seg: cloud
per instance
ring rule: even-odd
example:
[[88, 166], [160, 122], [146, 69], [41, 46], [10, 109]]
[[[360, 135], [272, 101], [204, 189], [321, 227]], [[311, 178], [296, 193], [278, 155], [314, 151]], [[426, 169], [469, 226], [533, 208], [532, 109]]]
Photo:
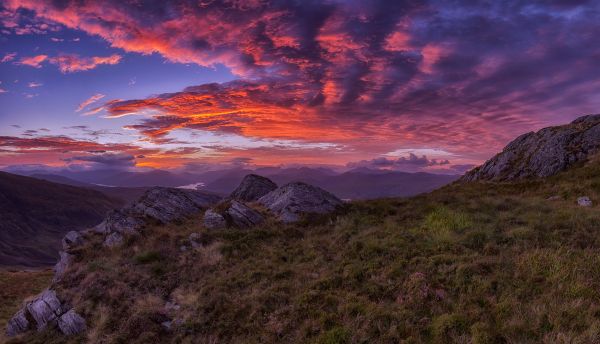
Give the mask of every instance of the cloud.
[[133, 155], [121, 153], [106, 153], [102, 152], [89, 155], [78, 156], [74, 156], [69, 158], [64, 159], [64, 161], [69, 163], [80, 162], [88, 163], [88, 167], [92, 168], [113, 169], [127, 169], [135, 166], [135, 158]]
[[101, 99], [105, 97], [105, 95], [100, 93], [98, 93], [93, 95], [89, 98], [80, 103], [77, 109], [76, 108], [76, 112], [80, 112], [81, 111], [85, 108], [91, 104], [96, 102]]
[[43, 84], [38, 82], [29, 82], [28, 85], [29, 88], [34, 88], [43, 86]]
[[21, 58], [17, 64], [30, 66], [36, 68], [41, 68], [41, 63], [42, 63], [48, 59], [48, 55], [36, 55], [38, 56], [27, 57]]
[[52, 41], [55, 42], [63, 42], [64, 40], [65, 39], [53, 37], [49, 39]]
[[5, 54], [1, 60], [0, 61], [2, 63], [13, 61], [16, 58], [17, 54], [16, 52], [12, 52], [14, 53], [9, 53]]
[[117, 64], [122, 60], [122, 56], [115, 54], [104, 57], [94, 56], [96, 57], [80, 57], [82, 56], [71, 54], [73, 55], [62, 55], [48, 59], [50, 63], [58, 65], [59, 70], [63, 73], [71, 73], [90, 70], [95, 68], [100, 65], [113, 65]]
[[446, 159], [429, 159], [426, 155], [418, 156], [410, 152], [409, 155], [405, 157], [392, 158], [382, 157], [369, 160], [364, 160], [357, 162], [349, 162], [346, 166], [350, 168], [356, 168], [363, 167], [375, 169], [388, 169], [412, 172], [424, 170], [429, 167], [450, 165], [450, 161]]
[[0, 88], [0, 94], [3, 93], [7, 93], [8, 91], [2, 88]]
[[[90, 0], [85, 2], [67, 1], [7, 0], [5, 6], [10, 13], [32, 11], [37, 19], [103, 38], [114, 48], [142, 54], [159, 54], [171, 62], [227, 67], [240, 79], [230, 83], [197, 85], [175, 92], [138, 99], [113, 100], [90, 111], [114, 118], [137, 114], [126, 127], [138, 131], [146, 140], [156, 143], [173, 142], [183, 132], [208, 132], [220, 135], [235, 135], [251, 140], [292, 140], [296, 142], [330, 144], [324, 159], [360, 161], [404, 147], [440, 148], [455, 154], [454, 164], [467, 164], [487, 158], [518, 134], [545, 126], [567, 121], [579, 114], [595, 112], [599, 106], [600, 74], [597, 64], [600, 48], [595, 39], [600, 33], [600, 12], [587, 1], [457, 2], [435, 0], [424, 2], [386, 1], [208, 1], [200, 2], [178, 1], [160, 2], [139, 6], [135, 2]], [[82, 62], [63, 61], [65, 73], [96, 64], [91, 57]], [[6, 20], [12, 29], [21, 26], [21, 20]], [[409, 155], [403, 165], [413, 166]]]

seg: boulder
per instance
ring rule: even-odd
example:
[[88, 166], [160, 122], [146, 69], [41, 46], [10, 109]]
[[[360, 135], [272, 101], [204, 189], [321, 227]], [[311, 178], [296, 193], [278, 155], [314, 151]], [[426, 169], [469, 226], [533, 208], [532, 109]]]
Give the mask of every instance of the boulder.
[[72, 262], [74, 258], [74, 256], [64, 251], [60, 251], [59, 254], [60, 257], [58, 262], [57, 263], [54, 267], [54, 273], [53, 281], [56, 282], [60, 280], [63, 276], [65, 272], [68, 267]]
[[63, 237], [62, 242], [63, 251], [64, 250], [69, 250], [81, 245], [85, 242], [84, 237], [77, 231], [70, 231]]
[[106, 236], [106, 237], [103, 243], [104, 246], [109, 247], [114, 247], [122, 244], [124, 239], [122, 234], [118, 232], [113, 232]]
[[225, 228], [227, 225], [227, 223], [223, 215], [222, 215], [211, 209], [210, 209], [205, 212], [204, 216], [203, 221], [204, 226], [209, 229], [216, 229]]
[[106, 234], [117, 232], [115, 233], [128, 233], [130, 234], [135, 233], [145, 225], [145, 221], [141, 218], [135, 216], [135, 214], [128, 208], [111, 211], [103, 221], [93, 230], [97, 233]]
[[7, 327], [6, 334], [10, 337], [32, 330], [40, 331], [45, 329], [50, 326], [57, 326], [64, 335], [73, 335], [81, 332], [85, 330], [85, 320], [72, 309], [64, 306], [58, 298], [54, 290], [47, 289], [30, 301], [25, 304], [9, 321]]
[[209, 207], [217, 203], [221, 198], [215, 195], [193, 190], [170, 188], [156, 187], [149, 190], [136, 202], [131, 207], [130, 211], [134, 214], [149, 217], [157, 220], [163, 223], [167, 223], [185, 218], [194, 214], [205, 208]]
[[468, 172], [460, 179], [463, 181], [489, 180], [494, 181], [507, 181], [533, 177], [545, 177], [553, 175], [579, 162], [583, 161], [600, 150], [600, 115], [590, 115], [581, 117], [566, 125], [546, 128], [519, 136], [505, 147], [503, 151], [492, 158], [479, 167]]
[[253, 209], [240, 202], [234, 200], [229, 207], [225, 212], [230, 220], [232, 225], [238, 228], [247, 228], [252, 227], [261, 223], [265, 220], [262, 215]]
[[246, 202], [250, 202], [258, 200], [259, 198], [276, 189], [277, 185], [268, 178], [253, 174], [249, 174], [244, 177], [240, 185], [231, 193], [230, 198]]
[[300, 182], [295, 182], [283, 186], [260, 198], [258, 202], [266, 207], [278, 216], [281, 221], [288, 223], [298, 221], [301, 214], [307, 214], [314, 213], [323, 214], [332, 212], [342, 205], [342, 201], [332, 194], [318, 187]]
[[593, 204], [589, 197], [587, 196], [582, 196], [577, 199], [577, 202], [579, 206], [587, 207], [591, 207]]
[[68, 336], [77, 334], [82, 332], [86, 330], [86, 324], [84, 319], [72, 309], [71, 309], [59, 317], [57, 322], [60, 330], [63, 334]]

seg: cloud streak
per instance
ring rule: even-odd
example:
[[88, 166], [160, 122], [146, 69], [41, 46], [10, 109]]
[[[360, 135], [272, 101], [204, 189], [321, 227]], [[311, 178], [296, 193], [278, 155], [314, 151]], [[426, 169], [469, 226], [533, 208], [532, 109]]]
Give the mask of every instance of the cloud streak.
[[90, 105], [96, 102], [105, 97], [105, 95], [100, 93], [96, 93], [98, 94], [95, 94], [89, 98], [80, 103], [77, 109], [76, 108], [76, 112], [80, 112], [81, 111]]

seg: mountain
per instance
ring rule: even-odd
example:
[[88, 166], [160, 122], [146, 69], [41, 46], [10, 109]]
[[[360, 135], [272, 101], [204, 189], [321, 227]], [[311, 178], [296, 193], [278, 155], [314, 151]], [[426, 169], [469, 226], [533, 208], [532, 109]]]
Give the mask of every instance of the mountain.
[[141, 197], [144, 192], [148, 190], [148, 187], [109, 187], [77, 181], [69, 178], [58, 175], [37, 173], [29, 176], [34, 178], [49, 181], [56, 183], [80, 187], [98, 191], [112, 198], [120, 200], [125, 203], [129, 203]]
[[222, 176], [206, 184], [202, 189], [223, 194], [229, 194], [240, 183], [244, 176], [250, 173], [256, 173], [268, 177], [280, 186], [293, 182], [302, 182], [318, 186], [344, 199], [369, 199], [385, 197], [404, 197], [430, 191], [452, 182], [459, 178], [455, 175], [447, 175], [423, 173], [412, 173], [393, 171], [385, 171], [360, 168], [340, 174], [328, 169], [303, 167], [299, 168], [276, 169], [236, 170], [229, 171]]
[[526, 133], [520, 136], [506, 146], [503, 151], [481, 166], [470, 171], [461, 179], [465, 181], [485, 180], [506, 181], [531, 177], [544, 177], [553, 175], [587, 159], [600, 150], [600, 115], [590, 115], [580, 117], [566, 125], [545, 128], [535, 132]]
[[[580, 343], [597, 343], [598, 331], [600, 224], [600, 155], [581, 150], [588, 146], [582, 145], [569, 152], [584, 158], [549, 176], [455, 183], [411, 198], [356, 201], [343, 204], [336, 211], [286, 224], [272, 210], [297, 210], [299, 205], [324, 204], [324, 191], [306, 191], [316, 187], [298, 183], [293, 190], [281, 186], [258, 199], [259, 205], [240, 207], [241, 202], [225, 201], [206, 211], [224, 217], [236, 209], [263, 217], [259, 225], [241, 228], [226, 225], [211, 230], [204, 225], [201, 213], [171, 221], [156, 221], [163, 215], [172, 215], [189, 206], [187, 201], [178, 207], [175, 197], [160, 196], [130, 208], [151, 216], [143, 220], [113, 217], [109, 230], [95, 230], [72, 237], [60, 278], [37, 290], [42, 293], [28, 300], [25, 308], [15, 304], [7, 311], [14, 315], [8, 328], [15, 334], [25, 332], [8, 343], [89, 342], [164, 343]], [[107, 238], [127, 225], [136, 228], [115, 246], [106, 247]], [[47, 325], [47, 329], [38, 333], [35, 323]], [[349, 180], [364, 173], [348, 172]], [[541, 148], [537, 140], [530, 144]]]
[[105, 195], [98, 191], [40, 180], [38, 179], [0, 172], [0, 266], [39, 266], [55, 264], [60, 241], [65, 233], [71, 230], [79, 230], [99, 223], [110, 209], [121, 206], [123, 202]]

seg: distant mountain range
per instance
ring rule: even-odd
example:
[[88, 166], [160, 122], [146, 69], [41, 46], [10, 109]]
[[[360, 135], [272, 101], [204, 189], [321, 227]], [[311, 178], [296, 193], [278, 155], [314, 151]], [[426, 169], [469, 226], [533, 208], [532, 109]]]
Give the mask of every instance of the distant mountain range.
[[348, 199], [369, 199], [385, 197], [404, 197], [430, 191], [456, 180], [460, 176], [425, 173], [409, 173], [405, 172], [359, 168], [342, 173], [326, 168], [299, 167], [295, 168], [263, 167], [258, 169], [235, 168], [197, 173], [180, 173], [162, 170], [155, 170], [144, 172], [131, 172], [108, 170], [86, 171], [64, 171], [52, 174], [42, 171], [34, 171], [26, 174], [30, 176], [63, 184], [90, 188], [129, 201], [139, 197], [147, 187], [155, 186], [176, 187], [197, 184], [200, 189], [225, 195], [230, 193], [241, 181], [244, 176], [251, 173], [262, 175], [281, 185], [291, 182], [300, 181], [319, 186], [341, 198]]
[[80, 230], [95, 225], [101, 221], [110, 209], [121, 207], [125, 202], [95, 190], [50, 182], [34, 178], [0, 172], [0, 266], [39, 266], [55, 264], [61, 239], [69, 230]]

